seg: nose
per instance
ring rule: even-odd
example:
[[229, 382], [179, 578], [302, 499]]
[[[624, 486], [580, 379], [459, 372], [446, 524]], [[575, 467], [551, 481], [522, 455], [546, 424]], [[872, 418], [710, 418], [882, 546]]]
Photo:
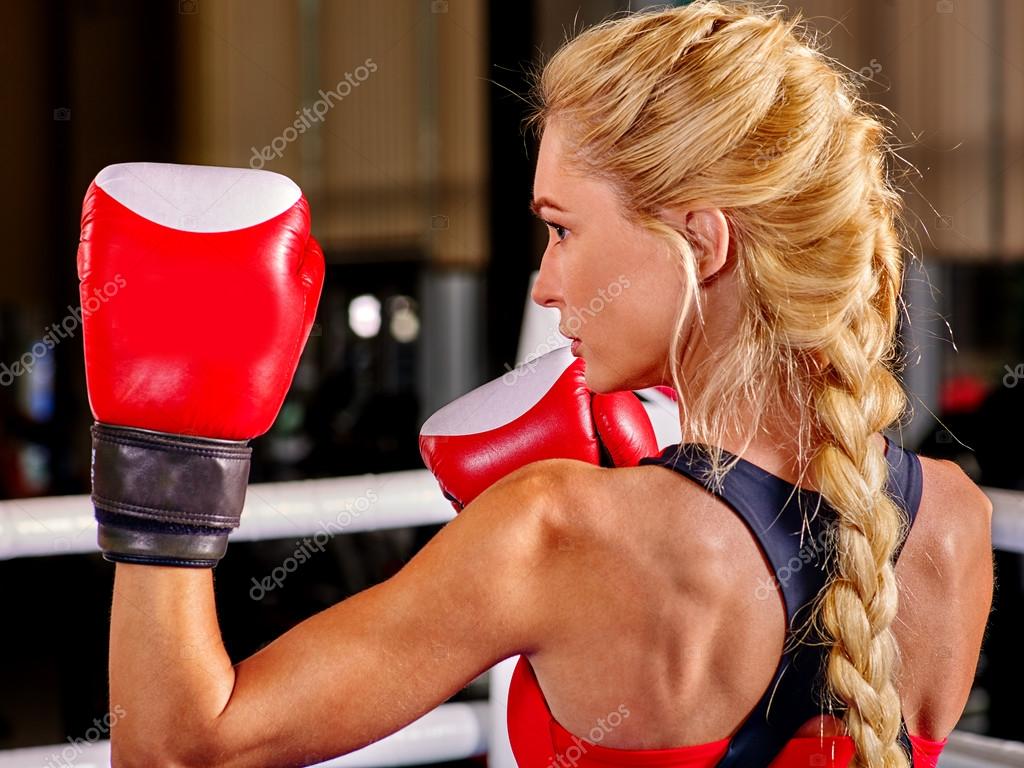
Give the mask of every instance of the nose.
[[531, 291], [531, 299], [540, 306], [556, 308], [564, 304], [562, 294], [560, 267], [558, 261], [549, 248], [542, 257], [540, 269]]

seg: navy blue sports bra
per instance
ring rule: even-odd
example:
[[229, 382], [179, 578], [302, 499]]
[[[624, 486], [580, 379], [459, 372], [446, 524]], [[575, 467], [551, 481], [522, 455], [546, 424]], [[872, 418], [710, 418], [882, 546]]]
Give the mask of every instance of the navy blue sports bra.
[[[746, 522], [772, 566], [776, 583], [762, 585], [761, 590], [780, 589], [784, 599], [788, 628], [783, 653], [771, 684], [734, 737], [717, 768], [769, 764], [806, 721], [821, 714], [827, 646], [817, 633], [808, 634], [803, 643], [797, 643], [793, 632], [802, 628], [814, 601], [828, 578], [827, 528], [836, 520], [836, 513], [817, 492], [799, 488], [741, 458], [725, 476], [720, 490], [703, 481], [711, 465], [701, 445], [685, 444], [668, 446], [659, 456], [642, 459], [640, 465], [662, 465], [690, 478], [728, 504]], [[913, 525], [922, 496], [922, 472], [919, 457], [886, 439], [886, 458], [889, 469], [886, 492]], [[906, 725], [901, 716], [900, 740], [909, 756], [912, 752]], [[845, 705], [835, 698], [825, 709], [841, 717]], [[894, 563], [902, 550], [902, 541], [894, 556]], [[723, 452], [728, 461], [736, 455]]]

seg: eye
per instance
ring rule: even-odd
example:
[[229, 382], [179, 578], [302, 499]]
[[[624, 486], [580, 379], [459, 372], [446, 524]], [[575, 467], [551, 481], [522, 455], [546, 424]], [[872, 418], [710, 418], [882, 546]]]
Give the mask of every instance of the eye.
[[545, 221], [545, 223], [555, 234], [559, 242], [565, 239], [569, 231], [565, 228], [552, 222]]

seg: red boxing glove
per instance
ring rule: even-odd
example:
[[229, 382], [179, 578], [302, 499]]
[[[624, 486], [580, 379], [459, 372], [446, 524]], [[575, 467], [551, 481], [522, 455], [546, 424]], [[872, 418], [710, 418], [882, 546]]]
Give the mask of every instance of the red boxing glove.
[[111, 165], [99, 173], [85, 195], [78, 257], [88, 392], [93, 415], [93, 498], [103, 553], [109, 560], [210, 567], [224, 554], [228, 532], [238, 524], [247, 482], [250, 450], [245, 442], [269, 430], [286, 395], [314, 318], [324, 276], [323, 255], [311, 235], [308, 205], [297, 186], [283, 175], [257, 170], [144, 163]]
[[646, 410], [632, 391], [596, 395], [586, 388], [583, 359], [574, 359], [565, 346], [522, 365], [450, 403], [430, 417], [420, 429], [420, 451], [426, 465], [437, 478], [443, 492], [458, 512], [498, 479], [527, 464], [544, 459], [569, 458], [604, 466], [634, 466], [644, 457], [658, 453], [658, 446]]

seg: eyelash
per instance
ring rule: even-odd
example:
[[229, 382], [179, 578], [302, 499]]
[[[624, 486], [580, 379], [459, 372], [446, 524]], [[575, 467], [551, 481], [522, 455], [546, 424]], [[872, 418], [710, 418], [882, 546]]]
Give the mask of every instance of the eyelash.
[[[556, 235], [558, 238], [558, 242], [562, 242], [568, 234], [568, 230], [564, 227], [548, 221], [543, 221], [550, 229], [555, 230]], [[566, 234], [558, 235], [558, 229]]]

